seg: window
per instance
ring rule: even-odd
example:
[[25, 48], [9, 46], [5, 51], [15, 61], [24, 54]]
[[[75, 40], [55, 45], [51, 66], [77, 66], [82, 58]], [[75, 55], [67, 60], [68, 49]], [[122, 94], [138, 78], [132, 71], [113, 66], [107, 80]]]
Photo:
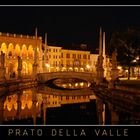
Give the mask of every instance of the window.
[[63, 58], [63, 52], [61, 55], [61, 58]]
[[76, 58], [76, 54], [71, 55], [74, 57], [72, 58]]
[[55, 66], [55, 61], [53, 61], [53, 66]]
[[70, 54], [68, 52], [66, 55], [66, 58], [70, 58]]
[[83, 59], [87, 59], [87, 55], [85, 53], [83, 56]]
[[81, 59], [81, 54], [78, 54], [78, 59]]
[[72, 99], [75, 99], [75, 96], [72, 96]]

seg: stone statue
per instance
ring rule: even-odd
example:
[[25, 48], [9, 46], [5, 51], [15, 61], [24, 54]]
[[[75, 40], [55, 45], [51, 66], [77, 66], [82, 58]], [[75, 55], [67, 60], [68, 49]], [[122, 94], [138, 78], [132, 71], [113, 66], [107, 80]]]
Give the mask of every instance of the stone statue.
[[22, 61], [21, 57], [18, 56], [18, 70], [22, 70]]
[[104, 59], [102, 55], [99, 55], [98, 58], [97, 63], [97, 67], [102, 67], [103, 65], [103, 59]]
[[112, 68], [115, 69], [117, 68], [117, 50], [115, 50], [112, 54]]
[[1, 62], [1, 68], [4, 68], [5, 60], [5, 52], [4, 54], [1, 50], [1, 60], [0, 58]]

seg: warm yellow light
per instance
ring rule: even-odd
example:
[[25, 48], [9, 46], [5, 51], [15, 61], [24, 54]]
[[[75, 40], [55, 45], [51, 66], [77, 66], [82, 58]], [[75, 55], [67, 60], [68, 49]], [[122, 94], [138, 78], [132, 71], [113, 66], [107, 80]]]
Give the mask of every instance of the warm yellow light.
[[47, 63], [44, 65], [49, 68], [51, 66]]
[[136, 62], [138, 60], [134, 59], [133, 62]]
[[72, 87], [72, 84], [70, 83], [67, 85], [70, 87]]
[[91, 67], [89, 65], [85, 65], [87, 66], [85, 67], [89, 69]]
[[65, 88], [68, 86], [65, 84], [61, 85]]
[[72, 66], [71, 68], [70, 66], [69, 70], [73, 70]]
[[85, 84], [82, 82], [81, 81], [80, 86], [83, 86]]
[[66, 68], [64, 66], [61, 71], [66, 71]]
[[75, 87], [79, 86], [78, 85], [78, 83], [75, 83]]
[[120, 70], [123, 68], [120, 66], [116, 67]]
[[128, 72], [128, 70], [125, 70], [125, 72]]
[[135, 58], [137, 59], [135, 60], [139, 60], [139, 56]]

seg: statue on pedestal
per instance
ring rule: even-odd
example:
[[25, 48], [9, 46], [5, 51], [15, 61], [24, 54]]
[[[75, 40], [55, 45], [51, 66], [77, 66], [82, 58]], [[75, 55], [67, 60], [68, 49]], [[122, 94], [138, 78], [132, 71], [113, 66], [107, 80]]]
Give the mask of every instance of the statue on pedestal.
[[112, 69], [116, 69], [117, 67], [117, 51], [115, 50], [112, 54]]
[[18, 70], [22, 70], [22, 61], [21, 57], [18, 56]]
[[97, 63], [97, 67], [103, 67], [103, 59], [104, 59], [102, 55], [99, 55], [98, 58]]
[[4, 68], [5, 60], [5, 52], [4, 54], [1, 50], [1, 59], [0, 57], [1, 63], [1, 68]]

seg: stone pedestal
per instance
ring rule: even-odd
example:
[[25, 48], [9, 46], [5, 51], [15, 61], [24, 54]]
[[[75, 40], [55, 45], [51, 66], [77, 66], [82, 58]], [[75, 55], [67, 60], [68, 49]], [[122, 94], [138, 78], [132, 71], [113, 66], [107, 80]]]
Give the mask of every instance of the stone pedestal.
[[22, 72], [21, 74], [22, 69], [18, 69], [18, 79], [21, 79], [22, 77]]
[[37, 67], [38, 67], [37, 63], [34, 63], [33, 65], [33, 69], [32, 73], [33, 75], [33, 79], [36, 79], [37, 77]]
[[113, 81], [117, 79], [118, 78], [118, 74], [119, 70], [117, 68], [115, 69], [111, 69], [111, 78]]
[[115, 88], [115, 85], [113, 84], [115, 84], [113, 80], [110, 80], [108, 86], [109, 89], [111, 89]]
[[18, 74], [18, 79], [21, 79], [22, 77], [21, 70], [22, 72], [22, 61], [21, 57], [18, 56], [18, 70], [17, 68]]
[[104, 76], [104, 69], [102, 67], [98, 67], [97, 70], [97, 71], [96, 84], [99, 85], [101, 84], [99, 83], [102, 83]]
[[118, 77], [118, 72], [120, 71], [116, 68], [117, 69], [111, 69], [111, 80], [109, 82], [108, 88], [111, 89], [111, 88], [115, 88], [115, 81], [116, 81]]
[[0, 80], [6, 80], [5, 76], [6, 72], [6, 69], [4, 68], [0, 68]]

